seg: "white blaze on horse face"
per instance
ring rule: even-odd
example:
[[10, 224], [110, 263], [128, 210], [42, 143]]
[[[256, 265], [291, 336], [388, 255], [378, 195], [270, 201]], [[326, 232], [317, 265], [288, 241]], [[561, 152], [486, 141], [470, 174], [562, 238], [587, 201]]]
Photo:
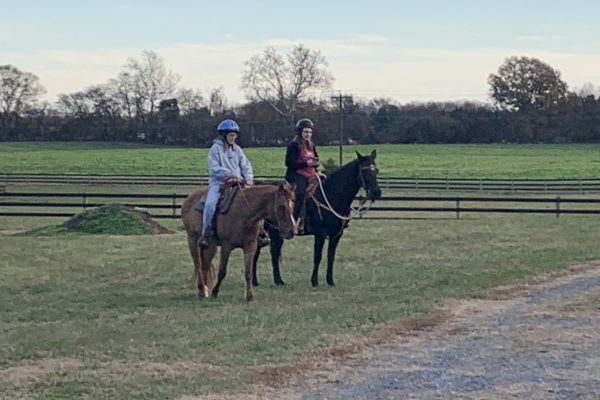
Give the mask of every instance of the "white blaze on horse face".
[[370, 170], [374, 172], [376, 171], [376, 166], [374, 164], [370, 164]]

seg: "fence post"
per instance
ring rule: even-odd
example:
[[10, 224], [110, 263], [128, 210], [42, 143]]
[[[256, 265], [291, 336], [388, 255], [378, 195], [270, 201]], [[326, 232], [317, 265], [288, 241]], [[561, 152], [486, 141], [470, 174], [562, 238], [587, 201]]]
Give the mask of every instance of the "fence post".
[[456, 199], [456, 219], [460, 219], [460, 199], [458, 196]]
[[176, 213], [176, 193], [173, 193], [172, 202], [172, 215], [175, 219]]
[[82, 205], [84, 210], [86, 210], [87, 206], [86, 207], [87, 203], [87, 196], [86, 192], [83, 192], [83, 203]]
[[556, 199], [556, 217], [559, 218], [560, 212], [560, 196], [557, 196]]

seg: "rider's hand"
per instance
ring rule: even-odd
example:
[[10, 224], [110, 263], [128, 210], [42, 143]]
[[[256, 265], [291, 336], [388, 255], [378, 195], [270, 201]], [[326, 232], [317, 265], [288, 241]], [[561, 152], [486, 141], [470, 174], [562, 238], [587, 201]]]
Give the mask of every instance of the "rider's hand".
[[247, 180], [245, 183], [246, 186], [253, 186], [254, 184], [253, 180]]
[[230, 172], [227, 177], [230, 178], [237, 179], [237, 176], [235, 172]]

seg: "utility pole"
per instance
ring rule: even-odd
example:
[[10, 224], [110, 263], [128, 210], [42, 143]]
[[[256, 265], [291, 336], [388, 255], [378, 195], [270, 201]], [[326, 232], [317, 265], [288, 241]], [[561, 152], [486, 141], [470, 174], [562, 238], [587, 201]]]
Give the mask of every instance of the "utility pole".
[[354, 97], [348, 95], [343, 96], [341, 91], [338, 96], [332, 96], [331, 99], [334, 102], [338, 102], [340, 114], [340, 127], [339, 150], [339, 165], [341, 168], [343, 160], [342, 156], [343, 152], [343, 103], [346, 99], [352, 101]]

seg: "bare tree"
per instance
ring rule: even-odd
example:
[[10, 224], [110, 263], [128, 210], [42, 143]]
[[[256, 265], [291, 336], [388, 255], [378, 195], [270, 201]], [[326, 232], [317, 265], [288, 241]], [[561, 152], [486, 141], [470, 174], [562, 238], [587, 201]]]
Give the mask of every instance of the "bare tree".
[[209, 101], [208, 107], [212, 116], [220, 115], [226, 112], [228, 108], [228, 102], [226, 97], [224, 93], [224, 89], [221, 87], [213, 89], [209, 92]]
[[19, 119], [24, 111], [28, 108], [34, 107], [39, 96], [46, 93], [46, 89], [39, 83], [39, 78], [35, 75], [29, 72], [22, 71], [11, 65], [0, 65], [0, 100], [1, 126], [0, 139], [3, 132], [8, 135], [7, 129], [17, 127], [19, 123]]
[[248, 69], [242, 74], [241, 87], [246, 90], [248, 98], [253, 101], [260, 100], [268, 102], [277, 112], [284, 116], [289, 117], [293, 120], [298, 103], [309, 94], [312, 89], [325, 89], [331, 86], [333, 78], [326, 68], [327, 62], [324, 56], [318, 51], [312, 51], [301, 44], [293, 47], [292, 51], [285, 57], [280, 54], [272, 47], [267, 47], [262, 54], [253, 55], [245, 64]]
[[136, 118], [140, 121], [142, 130], [146, 131], [148, 123], [154, 121], [155, 116], [159, 101], [163, 99], [173, 97], [174, 92], [177, 84], [180, 79], [179, 75], [169, 70], [167, 70], [163, 59], [154, 52], [150, 50], [143, 50], [142, 55], [140, 60], [130, 58], [117, 79], [119, 82], [119, 97], [126, 107], [134, 106]]
[[175, 97], [178, 101], [179, 108], [182, 115], [188, 115], [204, 107], [205, 107], [205, 100], [203, 96], [199, 90], [196, 89], [180, 88], [176, 91]]

